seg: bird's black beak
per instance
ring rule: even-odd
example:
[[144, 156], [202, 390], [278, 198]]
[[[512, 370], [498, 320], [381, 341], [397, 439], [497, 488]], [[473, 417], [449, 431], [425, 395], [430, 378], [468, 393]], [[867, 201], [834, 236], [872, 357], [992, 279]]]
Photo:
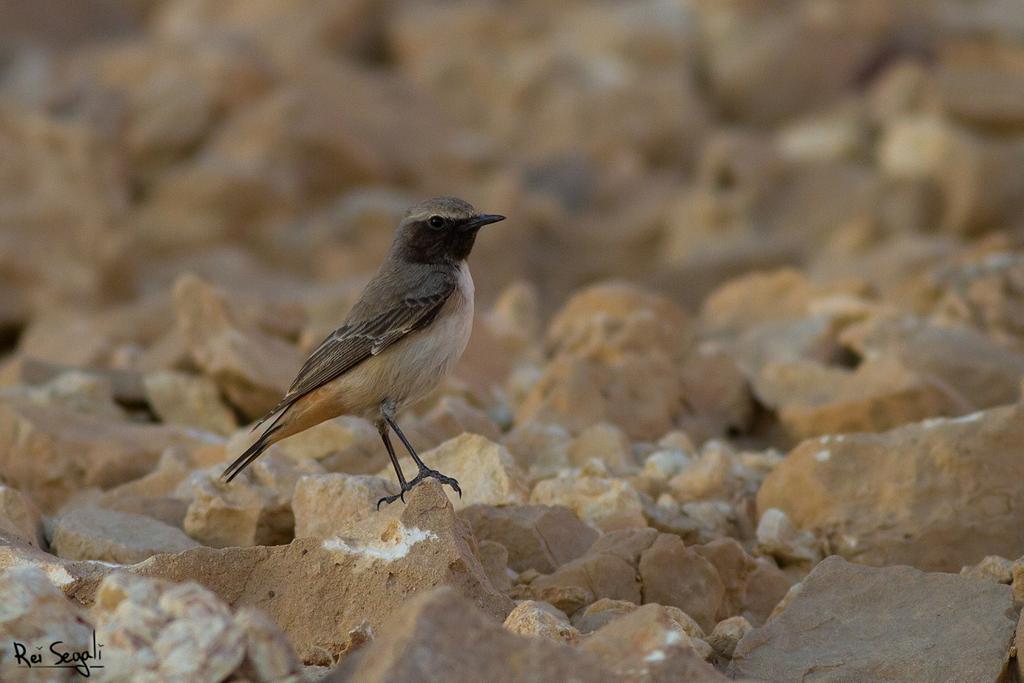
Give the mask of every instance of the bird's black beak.
[[498, 222], [505, 220], [506, 217], [502, 215], [492, 214], [481, 214], [470, 219], [462, 225], [464, 230], [477, 230], [483, 226]]

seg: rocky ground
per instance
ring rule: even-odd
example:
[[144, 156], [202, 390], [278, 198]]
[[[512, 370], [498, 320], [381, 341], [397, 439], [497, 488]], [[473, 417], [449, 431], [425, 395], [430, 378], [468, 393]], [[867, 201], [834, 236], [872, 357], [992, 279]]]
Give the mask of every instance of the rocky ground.
[[[98, 0], [88, 3], [0, 3], [0, 680], [77, 680], [77, 672], [21, 667], [13, 642], [80, 650], [103, 644], [100, 681], [934, 681], [1014, 681], [1024, 578], [1024, 6], [1018, 0], [518, 2], [199, 0]], [[340, 320], [379, 260], [406, 205], [432, 194], [456, 194], [510, 219], [483, 232], [472, 258], [479, 300], [474, 336], [455, 378], [399, 420], [428, 463], [461, 481], [461, 499], [428, 480], [401, 503], [375, 511], [376, 500], [396, 487], [373, 425], [343, 416], [276, 445], [230, 486], [217, 477], [250, 439], [249, 426], [280, 398], [307, 353]]]

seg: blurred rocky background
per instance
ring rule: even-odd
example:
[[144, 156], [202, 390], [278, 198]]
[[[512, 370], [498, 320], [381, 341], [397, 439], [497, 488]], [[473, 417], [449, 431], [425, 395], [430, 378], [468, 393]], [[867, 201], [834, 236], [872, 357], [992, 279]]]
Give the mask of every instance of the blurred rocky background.
[[[105, 680], [283, 681], [764, 680], [1011, 681], [1016, 674], [1016, 626], [1024, 590], [1024, 154], [1024, 4], [1017, 0], [567, 0], [16, 0], [0, 3], [0, 596], [0, 680], [72, 680], [74, 672], [25, 670], [10, 643], [105, 643]], [[248, 441], [248, 425], [276, 402], [309, 351], [340, 321], [379, 261], [406, 206], [432, 194], [455, 194], [510, 219], [483, 232], [471, 259], [478, 293], [476, 330], [456, 377], [401, 422], [430, 464], [460, 480], [465, 497], [449, 501], [432, 483], [378, 514], [373, 504], [395, 484], [373, 426], [345, 416], [278, 444], [231, 486], [216, 477]]]

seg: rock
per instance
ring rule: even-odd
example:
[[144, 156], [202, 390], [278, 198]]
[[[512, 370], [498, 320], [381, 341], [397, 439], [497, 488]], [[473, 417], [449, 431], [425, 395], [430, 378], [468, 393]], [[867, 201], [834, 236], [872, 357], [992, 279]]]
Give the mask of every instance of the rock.
[[[390, 461], [376, 428], [366, 420], [351, 416], [342, 416], [324, 422], [275, 444], [271, 449], [293, 460], [300, 461], [310, 459], [320, 462], [328, 471], [355, 474], [375, 474]], [[245, 448], [240, 441], [237, 445], [233, 439], [228, 450], [239, 453]], [[251, 437], [246, 429], [245, 446]]]
[[560, 425], [533, 420], [515, 427], [506, 434], [504, 442], [522, 469], [528, 473], [531, 481], [553, 477], [562, 469], [569, 467], [568, 451], [572, 438], [568, 431]]
[[228, 308], [224, 294], [193, 274], [180, 277], [174, 287], [175, 316], [193, 360], [218, 386], [231, 401], [251, 420], [261, 417], [274, 406], [290, 385], [303, 360], [296, 348], [257, 329], [245, 327]]
[[707, 645], [691, 636], [684, 625], [676, 621], [670, 611], [659, 605], [646, 605], [611, 622], [595, 632], [581, 644], [580, 650], [593, 656], [603, 665], [615, 673], [619, 680], [636, 681], [676, 681], [681, 680], [707, 682], [728, 680], [704, 661], [703, 652]]
[[[852, 564], [833, 556], [818, 565], [804, 581], [802, 589], [783, 612], [765, 626], [749, 632], [737, 645], [730, 673], [736, 677], [797, 680], [812, 673], [823, 680], [945, 680], [998, 681], [1003, 676], [1016, 622], [1010, 590], [1005, 586], [939, 573], [926, 574], [908, 567], [873, 568]], [[935, 628], [936, 615], [942, 615], [942, 628]], [[926, 643], [920, 640], [920, 633], [929, 633]]]
[[680, 376], [676, 366], [691, 345], [689, 323], [685, 314], [667, 299], [621, 282], [592, 286], [575, 295], [551, 323], [548, 334], [550, 360], [519, 408], [516, 419], [518, 425], [540, 418], [560, 424], [576, 433], [596, 423], [609, 422], [623, 429], [630, 438], [653, 440], [670, 429], [682, 411]]
[[395, 611], [407, 612], [409, 596], [430, 586], [451, 585], [494, 617], [502, 621], [512, 608], [511, 601], [493, 589], [474, 551], [474, 542], [468, 527], [459, 521], [439, 486], [430, 480], [412, 490], [405, 507], [390, 506], [374, 516], [349, 528], [344, 535], [323, 541], [314, 538], [297, 539], [288, 545], [215, 549], [199, 548], [173, 555], [159, 555], [131, 568], [133, 574], [176, 581], [195, 580], [236, 608], [257, 607], [282, 627], [302, 661], [330, 663], [348, 644], [347, 632], [366, 621], [375, 631]]
[[36, 405], [20, 401], [0, 401], [0, 467], [7, 482], [30, 496], [46, 512], [51, 512], [66, 501], [76, 492], [89, 487], [109, 488], [144, 475], [155, 466], [161, 453], [171, 445], [190, 449], [202, 445], [202, 441], [178, 428], [135, 424], [99, 416], [76, 413], [63, 408]]
[[237, 483], [226, 484], [219, 477], [218, 470], [195, 473], [177, 489], [179, 496], [187, 496], [191, 499], [182, 525], [187, 534], [204, 545], [218, 548], [256, 545], [274, 534], [261, 521], [267, 502], [267, 496], [256, 487]]
[[106, 578], [98, 587], [93, 611], [97, 621], [97, 641], [105, 643], [104, 654], [105, 673], [115, 679], [130, 678], [144, 672], [156, 678], [224, 679], [240, 666], [245, 656], [245, 642], [242, 632], [234, 626], [229, 608], [214, 595], [195, 583], [173, 584], [120, 574]]
[[122, 564], [132, 564], [159, 553], [176, 553], [199, 545], [179, 529], [146, 516], [108, 510], [88, 505], [68, 508], [53, 521], [50, 536], [50, 543], [54, 553], [67, 559], [94, 560]]
[[508, 551], [508, 566], [518, 573], [532, 568], [542, 573], [551, 573], [560, 566], [583, 555], [592, 544], [599, 534], [590, 527], [582, 523], [576, 515], [565, 507], [536, 505], [496, 506], [471, 505], [460, 511], [459, 516], [471, 525], [476, 538], [500, 543]]
[[650, 547], [644, 550], [639, 560], [638, 568], [642, 585], [642, 598], [644, 603], [654, 603], [678, 607], [694, 619], [704, 631], [710, 632], [714, 625], [725, 594], [725, 588], [714, 565], [692, 549], [686, 547], [678, 537], [667, 534], [660, 534]]
[[619, 479], [568, 475], [542, 481], [535, 486], [529, 499], [533, 503], [548, 505], [559, 505], [570, 508], [586, 523], [604, 532], [621, 529], [646, 527], [647, 523], [644, 517], [642, 501], [636, 491], [625, 480]]
[[43, 527], [41, 513], [32, 501], [26, 496], [16, 489], [0, 484], [0, 534], [10, 537], [39, 549], [43, 549], [47, 547], [43, 532]]
[[612, 621], [632, 612], [640, 608], [636, 603], [624, 600], [616, 600], [608, 598], [602, 598], [574, 613], [571, 620], [573, 626], [583, 634], [589, 634], [601, 628]]
[[1024, 355], [1006, 349], [985, 335], [965, 325], [934, 325], [908, 316], [899, 318], [880, 317], [846, 328], [840, 336], [841, 341], [864, 357], [893, 356], [909, 369], [923, 376], [933, 378], [953, 392], [967, 407], [960, 412], [970, 412], [1015, 402], [1018, 398], [1020, 381], [1024, 374]]
[[477, 554], [491, 585], [500, 592], [507, 593], [511, 591], [512, 585], [508, 565], [508, 553], [504, 546], [494, 541], [483, 540], [478, 542]]
[[484, 437], [491, 441], [500, 441], [502, 435], [500, 429], [484, 411], [473, 406], [464, 399], [456, 396], [443, 396], [427, 413], [417, 420], [406, 420], [403, 429], [410, 440], [422, 448], [430, 448], [466, 433], [476, 434]]
[[832, 367], [813, 361], [775, 362], [765, 365], [754, 382], [754, 391], [760, 401], [778, 412], [780, 421], [792, 439], [798, 441], [812, 436], [863, 431], [880, 431], [931, 417], [959, 414], [970, 408], [962, 398], [932, 377], [915, 372], [891, 356], [868, 359], [853, 370]]
[[758, 557], [755, 569], [748, 576], [744, 598], [745, 611], [743, 615], [754, 625], [759, 626], [768, 620], [770, 616], [787, 594], [791, 586], [791, 579], [770, 560]]
[[[421, 454], [421, 458], [429, 466], [459, 481], [464, 495], [453, 498], [453, 504], [458, 511], [472, 504], [496, 505], [525, 503], [529, 495], [525, 477], [506, 448], [481, 436], [473, 434], [464, 434], [447, 441], [436, 448]], [[398, 460], [408, 479], [418, 470], [410, 457]], [[393, 481], [394, 473], [390, 466], [382, 469], [377, 476]]]
[[264, 614], [258, 610], [250, 608], [243, 608], [236, 613], [234, 619], [235, 626], [242, 631], [246, 654], [239, 674], [255, 681], [270, 683], [286, 679], [290, 676], [295, 676], [301, 680], [302, 666], [280, 628]]
[[221, 402], [217, 386], [211, 379], [170, 371], [159, 371], [144, 375], [143, 380], [147, 400], [156, 415], [165, 423], [174, 424], [205, 430], [215, 434], [230, 435], [237, 427], [236, 421], [230, 410]]
[[570, 623], [564, 613], [548, 603], [532, 601], [521, 601], [510, 613], [503, 624], [506, 629], [519, 635], [538, 637], [554, 641], [575, 644], [579, 641], [580, 633]]
[[821, 544], [811, 533], [797, 530], [785, 512], [776, 508], [770, 508], [762, 512], [757, 528], [757, 551], [761, 554], [775, 558], [781, 565], [800, 564], [809, 567], [815, 565], [823, 556]]
[[723, 659], [728, 660], [732, 658], [737, 644], [753, 627], [743, 616], [735, 616], [720, 621], [708, 637], [707, 642], [714, 650], [717, 655]]
[[775, 271], [754, 273], [733, 279], [713, 292], [705, 301], [701, 311], [700, 325], [706, 334], [724, 336], [730, 333], [734, 334], [767, 322], [800, 318], [807, 314], [811, 299], [818, 293], [808, 279], [794, 269], [783, 269]]
[[177, 584], [119, 573], [108, 577], [97, 587], [93, 612], [97, 622], [97, 639], [105, 645], [105, 674], [119, 680], [137, 677], [143, 672], [159, 679], [223, 680], [233, 673], [260, 682], [278, 681], [300, 673], [301, 666], [280, 629], [261, 612], [246, 608], [233, 615], [228, 607], [209, 591], [192, 582]]
[[[21, 567], [4, 570], [0, 575], [0, 593], [8, 597], [0, 613], [0, 673], [5, 680], [28, 680], [25, 667], [16, 659], [16, 655], [28, 656], [42, 652], [45, 664], [55, 664], [56, 657], [50, 653], [51, 643], [60, 643], [56, 649], [61, 652], [92, 652], [92, 630], [82, 611], [68, 600], [51, 582], [44, 572], [34, 567]], [[33, 680], [62, 681], [74, 681], [79, 675], [77, 671], [53, 669]]]
[[0, 389], [0, 397], [5, 396], [26, 400], [40, 405], [63, 407], [78, 413], [83, 413], [117, 419], [124, 418], [125, 412], [114, 400], [113, 384], [110, 378], [97, 373], [88, 373], [75, 370], [68, 370], [57, 375], [42, 385], [29, 387], [17, 386]]
[[755, 404], [748, 380], [733, 357], [721, 351], [699, 348], [688, 356], [681, 370], [681, 384], [687, 410], [681, 418], [681, 427], [698, 438], [709, 438], [722, 437], [735, 433], [745, 433], [752, 427], [755, 416]]
[[636, 469], [636, 462], [628, 438], [622, 430], [613, 425], [605, 423], [598, 423], [587, 428], [574, 438], [569, 447], [568, 454], [570, 463], [577, 467], [585, 465], [589, 460], [594, 459], [601, 461], [609, 471], [617, 475], [629, 474]]
[[742, 486], [742, 482], [735, 474], [736, 465], [734, 455], [726, 445], [720, 442], [708, 442], [715, 445], [711, 447], [706, 446], [697, 460], [682, 470], [668, 481], [668, 488], [675, 499], [683, 503], [711, 499], [732, 499]]
[[417, 594], [389, 619], [377, 638], [355, 658], [350, 658], [326, 680], [332, 683], [360, 682], [371, 683], [404, 680], [442, 680], [454, 683], [468, 683], [483, 680], [499, 682], [532, 681], [553, 683], [570, 680], [586, 683], [610, 680], [608, 672], [567, 646], [555, 643], [546, 638], [523, 637], [509, 632], [491, 620], [468, 600], [453, 589], [443, 587]]
[[864, 564], [881, 565], [903, 563], [930, 570], [956, 571], [991, 554], [1014, 558], [1024, 554], [1024, 533], [1017, 521], [1024, 507], [1024, 491], [1019, 484], [1024, 476], [1024, 459], [1020, 452], [1024, 430], [1021, 426], [1021, 405], [993, 409], [954, 419], [930, 420], [881, 434], [860, 434], [806, 441], [789, 454], [767, 478], [756, 499], [760, 511], [775, 507], [786, 513], [797, 528], [824, 534], [836, 553]]
[[377, 512], [377, 501], [389, 494], [387, 482], [379, 477], [367, 475], [351, 475], [336, 473], [302, 476], [296, 484], [291, 504], [295, 519], [295, 538], [310, 537], [324, 539], [336, 535], [352, 524], [372, 516]]
[[602, 598], [625, 600], [638, 604], [642, 601], [642, 584], [637, 567], [642, 553], [654, 543], [659, 534], [654, 529], [627, 529], [610, 532], [596, 540], [584, 556], [565, 564], [551, 574], [537, 578], [528, 586], [535, 599], [548, 602], [571, 616], [579, 609]]
[[746, 608], [748, 599], [747, 592], [751, 576], [759, 566], [756, 560], [747, 554], [736, 540], [728, 538], [714, 540], [706, 544], [692, 546], [692, 550], [708, 561], [714, 567], [725, 591], [714, 619], [721, 620], [730, 616], [743, 613]]
[[962, 567], [960, 575], [975, 579], [986, 580], [1008, 585], [1013, 582], [1013, 572], [1014, 562], [998, 556], [987, 556], [974, 567]]

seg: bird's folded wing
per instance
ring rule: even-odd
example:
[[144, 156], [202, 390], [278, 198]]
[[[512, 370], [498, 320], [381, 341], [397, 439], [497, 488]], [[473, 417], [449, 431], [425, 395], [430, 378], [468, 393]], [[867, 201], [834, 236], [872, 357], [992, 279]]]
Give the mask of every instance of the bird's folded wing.
[[280, 411], [304, 395], [313, 391], [340, 376], [368, 358], [381, 352], [410, 333], [428, 326], [454, 291], [456, 284], [453, 279], [446, 278], [435, 282], [432, 291], [401, 299], [378, 314], [363, 320], [349, 321], [326, 338], [313, 352], [302, 367], [285, 396], [269, 416]]

